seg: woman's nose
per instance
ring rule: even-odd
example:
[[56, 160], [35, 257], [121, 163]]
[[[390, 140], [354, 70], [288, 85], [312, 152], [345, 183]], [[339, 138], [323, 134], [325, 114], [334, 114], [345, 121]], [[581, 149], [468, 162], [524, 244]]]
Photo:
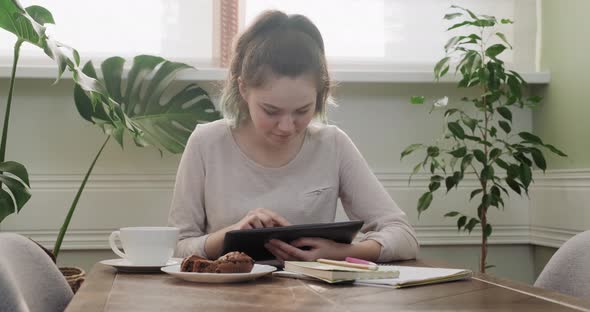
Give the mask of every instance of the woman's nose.
[[280, 119], [278, 126], [279, 130], [283, 131], [284, 132], [291, 132], [294, 128], [294, 120], [292, 116], [290, 115], [285, 115], [284, 117]]

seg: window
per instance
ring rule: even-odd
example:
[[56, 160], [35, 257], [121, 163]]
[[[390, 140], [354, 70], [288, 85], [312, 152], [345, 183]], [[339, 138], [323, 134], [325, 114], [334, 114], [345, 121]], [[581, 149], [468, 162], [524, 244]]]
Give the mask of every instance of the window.
[[[514, 46], [514, 50], [503, 53], [503, 59], [517, 69], [525, 71], [534, 71], [537, 57], [537, 0], [362, 0], [135, 0], [109, 0], [95, 1], [57, 0], [20, 0], [24, 7], [34, 4], [43, 6], [52, 12], [57, 24], [48, 31], [58, 40], [76, 48], [85, 60], [91, 58], [99, 62], [106, 57], [118, 55], [129, 58], [139, 54], [153, 54], [201, 67], [215, 67], [221, 64], [227, 65], [233, 36], [251, 22], [262, 11], [268, 9], [279, 9], [289, 14], [296, 13], [307, 15], [317, 25], [323, 35], [331, 68], [354, 69], [370, 69], [406, 71], [430, 71], [434, 63], [443, 56], [443, 46], [451, 36], [458, 35], [457, 31], [445, 31], [453, 22], [442, 19], [452, 4], [466, 7], [477, 13], [515, 20], [515, 25], [501, 25], [501, 30]], [[21, 64], [32, 66], [52, 64], [36, 47], [24, 44], [21, 53]], [[14, 36], [6, 31], [0, 31], [0, 65], [9, 67], [12, 62]]]
[[536, 0], [459, 0], [455, 1], [445, 0], [324, 0], [320, 1], [310, 0], [244, 0], [245, 19], [241, 27], [247, 25], [264, 9], [279, 9], [289, 14], [294, 13], [306, 15], [318, 26], [324, 38], [326, 53], [333, 67], [346, 68], [388, 68], [394, 70], [431, 70], [434, 63], [444, 56], [443, 48], [448, 39], [461, 33], [445, 30], [456, 21], [447, 21], [442, 18], [453, 4], [468, 8], [478, 14], [494, 15], [498, 18], [508, 18], [518, 22], [513, 25], [500, 25], [499, 29], [514, 46], [514, 51], [507, 51], [502, 56], [506, 62], [522, 69], [532, 71], [535, 67], [536, 19]]

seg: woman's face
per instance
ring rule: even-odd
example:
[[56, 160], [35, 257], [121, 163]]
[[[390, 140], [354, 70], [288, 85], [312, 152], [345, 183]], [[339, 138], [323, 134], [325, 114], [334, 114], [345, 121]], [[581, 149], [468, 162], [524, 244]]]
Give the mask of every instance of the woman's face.
[[272, 75], [263, 86], [252, 88], [246, 87], [240, 80], [240, 92], [247, 103], [252, 123], [257, 135], [272, 146], [280, 147], [287, 145], [304, 134], [305, 130], [315, 114], [317, 91], [314, 79], [307, 75], [302, 75], [295, 78]]

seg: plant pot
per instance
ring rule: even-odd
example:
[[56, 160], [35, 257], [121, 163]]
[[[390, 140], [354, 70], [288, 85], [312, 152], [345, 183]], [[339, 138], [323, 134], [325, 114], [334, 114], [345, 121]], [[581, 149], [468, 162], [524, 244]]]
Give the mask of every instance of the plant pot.
[[62, 273], [66, 279], [66, 280], [72, 289], [75, 294], [79, 288], [83, 282], [84, 282], [86, 273], [83, 269], [76, 267], [60, 267], [59, 269]]

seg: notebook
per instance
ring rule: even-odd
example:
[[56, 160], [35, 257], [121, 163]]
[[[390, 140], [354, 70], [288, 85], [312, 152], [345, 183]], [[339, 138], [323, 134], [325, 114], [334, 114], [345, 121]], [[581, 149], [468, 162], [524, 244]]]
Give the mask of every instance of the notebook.
[[370, 270], [325, 264], [317, 262], [291, 261], [285, 261], [284, 270], [286, 272], [302, 274], [308, 277], [311, 277], [319, 279], [329, 283], [336, 283], [348, 281], [363, 280], [370, 280], [395, 278], [399, 276], [399, 271], [394, 266], [380, 266], [378, 270]]
[[[460, 280], [469, 278], [472, 274], [471, 270], [440, 268], [420, 267], [398, 266], [380, 265], [378, 270], [388, 270], [392, 269], [398, 272], [396, 277], [361, 279], [353, 280], [356, 285], [372, 286], [396, 288], [411, 287], [416, 286], [433, 284]], [[285, 264], [285, 271], [273, 272], [273, 276], [312, 280], [319, 279], [331, 283], [342, 282], [345, 280], [335, 281], [326, 280], [317, 276], [302, 274], [302, 272], [294, 272], [292, 267], [287, 271], [288, 260]]]
[[456, 269], [422, 267], [396, 266], [395, 267], [399, 272], [399, 276], [395, 278], [355, 281], [355, 284], [371, 286], [382, 286], [400, 288], [447, 282], [470, 278], [472, 274], [472, 270]]

